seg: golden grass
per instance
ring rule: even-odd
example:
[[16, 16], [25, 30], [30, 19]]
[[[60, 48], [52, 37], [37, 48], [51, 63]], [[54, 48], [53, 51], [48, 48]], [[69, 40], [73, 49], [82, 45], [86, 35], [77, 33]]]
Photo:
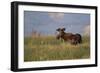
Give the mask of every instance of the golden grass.
[[65, 42], [62, 40], [58, 40], [53, 36], [42, 36], [38, 37], [34, 37], [34, 38], [29, 37], [25, 37], [24, 40], [25, 40], [24, 43], [24, 61], [39, 61], [54, 60], [65, 60], [69, 59], [67, 60], [72, 59], [82, 59], [89, 58], [90, 56], [90, 46], [89, 37], [85, 37], [84, 35], [83, 39], [83, 43], [81, 44], [76, 45], [72, 45], [67, 42]]

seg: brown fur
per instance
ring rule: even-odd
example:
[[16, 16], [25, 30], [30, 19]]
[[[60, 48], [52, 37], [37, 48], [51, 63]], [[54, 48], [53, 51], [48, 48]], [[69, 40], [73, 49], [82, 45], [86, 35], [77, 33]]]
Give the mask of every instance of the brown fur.
[[65, 28], [59, 28], [56, 30], [60, 33], [57, 35], [57, 39], [61, 38], [62, 39], [65, 41], [67, 41], [71, 43], [72, 44], [77, 44], [82, 42], [82, 39], [80, 34], [75, 34], [63, 32], [65, 31]]

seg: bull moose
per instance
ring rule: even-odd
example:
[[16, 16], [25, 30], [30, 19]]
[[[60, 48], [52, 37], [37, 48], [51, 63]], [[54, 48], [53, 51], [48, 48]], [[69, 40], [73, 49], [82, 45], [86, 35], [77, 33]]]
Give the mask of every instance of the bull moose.
[[59, 32], [59, 33], [56, 37], [57, 39], [61, 39], [60, 38], [64, 40], [64, 41], [68, 41], [70, 43], [75, 45], [81, 43], [82, 43], [82, 36], [79, 34], [66, 33], [65, 30], [65, 28], [59, 28], [55, 30]]

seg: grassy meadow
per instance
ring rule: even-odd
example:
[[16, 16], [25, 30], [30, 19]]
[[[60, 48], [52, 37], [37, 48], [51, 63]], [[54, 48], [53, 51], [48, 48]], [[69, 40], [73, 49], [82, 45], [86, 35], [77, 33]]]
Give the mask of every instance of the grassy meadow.
[[68, 42], [64, 42], [63, 40], [58, 40], [54, 37], [56, 36], [39, 36], [35, 37], [24, 37], [24, 60], [25, 62], [32, 61], [46, 61], [50, 60], [48, 61], [53, 60], [64, 60], [79, 59], [83, 59], [90, 58], [90, 42], [89, 37], [85, 36], [82, 36], [82, 44], [74, 45], [69, 44]]

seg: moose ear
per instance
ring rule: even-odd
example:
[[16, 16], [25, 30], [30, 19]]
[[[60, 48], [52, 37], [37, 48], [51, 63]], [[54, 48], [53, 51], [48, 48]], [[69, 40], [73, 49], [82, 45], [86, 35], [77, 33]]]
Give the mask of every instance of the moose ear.
[[56, 30], [56, 31], [60, 31], [60, 28], [59, 28], [57, 29]]
[[64, 31], [67, 29], [63, 28], [61, 29]]

